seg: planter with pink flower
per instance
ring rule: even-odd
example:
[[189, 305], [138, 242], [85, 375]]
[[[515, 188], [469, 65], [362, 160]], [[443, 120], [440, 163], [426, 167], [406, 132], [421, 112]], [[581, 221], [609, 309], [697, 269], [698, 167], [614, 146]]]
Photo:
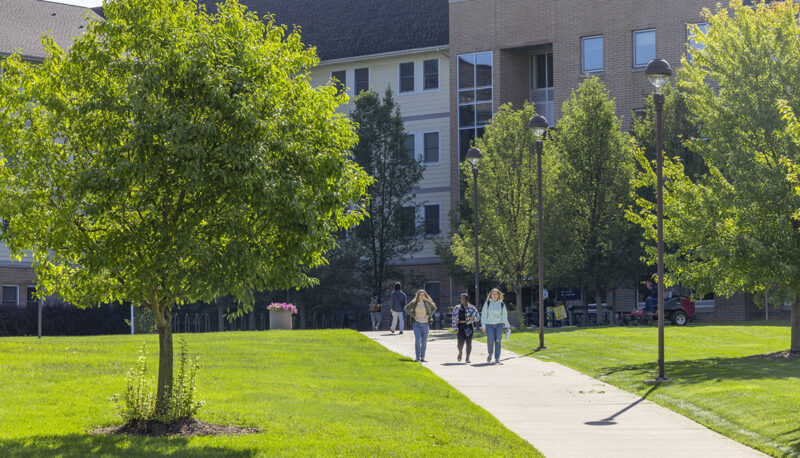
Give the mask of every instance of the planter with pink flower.
[[297, 314], [297, 309], [292, 303], [280, 303], [274, 302], [269, 304], [267, 308], [269, 312], [270, 329], [281, 329], [292, 330], [292, 319], [293, 315]]

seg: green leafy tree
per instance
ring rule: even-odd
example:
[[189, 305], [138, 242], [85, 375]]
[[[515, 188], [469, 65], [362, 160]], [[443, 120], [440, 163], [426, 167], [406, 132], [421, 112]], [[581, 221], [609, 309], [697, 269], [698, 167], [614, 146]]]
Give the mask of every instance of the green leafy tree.
[[621, 131], [621, 122], [615, 115], [615, 104], [600, 80], [593, 77], [585, 80], [564, 104], [562, 117], [556, 129], [545, 144], [545, 153], [549, 158], [556, 185], [552, 190], [552, 204], [545, 213], [549, 218], [548, 227], [552, 234], [546, 238], [550, 250], [554, 274], [567, 284], [579, 287], [585, 304], [590, 291], [600, 305], [604, 293], [615, 288], [640, 269], [638, 246], [642, 232], [625, 218], [625, 209], [630, 203], [631, 184], [636, 164], [634, 154], [636, 147], [631, 138]]
[[[754, 7], [743, 6], [741, 1], [732, 1], [729, 8], [719, 7], [716, 13], [704, 12], [710, 25], [707, 34], [697, 34], [696, 40], [703, 48], [693, 51], [692, 61], [684, 59], [678, 75], [678, 86], [685, 95], [688, 109], [697, 124], [699, 135], [708, 141], [690, 141], [689, 147], [702, 157], [709, 171], [692, 183], [682, 165], [668, 160], [665, 165], [664, 232], [666, 246], [673, 248], [665, 256], [669, 281], [692, 287], [700, 293], [713, 291], [726, 295], [742, 292], [757, 292], [769, 288], [781, 295], [792, 292], [795, 297], [792, 309], [791, 352], [800, 353], [800, 199], [796, 182], [800, 153], [789, 114], [800, 105], [800, 49], [797, 45], [800, 6], [791, 2], [760, 3]], [[639, 199], [639, 212], [632, 218], [645, 228], [647, 237], [655, 240], [654, 205], [646, 199]], [[639, 159], [646, 168], [637, 181], [637, 186], [652, 186], [655, 181], [652, 169], [644, 158]], [[653, 259], [656, 251], [651, 245], [647, 251]]]
[[[533, 105], [527, 103], [517, 111], [509, 104], [504, 105], [495, 113], [482, 138], [476, 140], [475, 145], [484, 154], [479, 164], [478, 189], [479, 222], [478, 229], [479, 253], [479, 266], [482, 275], [494, 278], [516, 292], [517, 302], [515, 309], [519, 323], [523, 324], [521, 301], [523, 287], [530, 284], [530, 279], [536, 275], [538, 213], [537, 208], [537, 158], [532, 154], [535, 136], [527, 124], [536, 114]], [[468, 271], [474, 272], [474, 227], [472, 218], [462, 218], [458, 232], [452, 236], [451, 250], [458, 264]], [[466, 161], [460, 166], [467, 185], [463, 201], [470, 212], [474, 211], [473, 204], [474, 189], [470, 162]], [[483, 298], [476, 298], [477, 303], [482, 303]]]
[[404, 212], [413, 211], [414, 190], [423, 176], [424, 168], [404, 146], [405, 133], [399, 107], [394, 101], [391, 90], [387, 89], [383, 99], [373, 91], [364, 91], [357, 96], [351, 118], [357, 125], [358, 144], [352, 148], [355, 161], [375, 180], [368, 190], [370, 197], [367, 207], [369, 218], [362, 222], [349, 236], [345, 243], [353, 244], [360, 254], [360, 270], [372, 291], [380, 292], [384, 283], [391, 273], [391, 261], [405, 257], [421, 248], [421, 227], [411, 221]]
[[323, 255], [337, 243], [333, 234], [363, 219], [362, 197], [370, 179], [348, 156], [356, 139], [351, 121], [334, 111], [344, 100], [332, 85], [313, 89], [307, 70], [318, 62], [314, 50], [303, 45], [299, 34], [263, 21], [233, 0], [221, 4], [217, 15], [208, 15], [191, 0], [120, 0], [106, 3], [106, 21], [93, 23], [66, 53], [49, 38], [44, 43], [49, 56], [41, 65], [28, 65], [15, 55], [3, 62], [0, 84], [0, 149], [3, 153], [0, 204], [13, 219], [5, 237], [13, 252], [33, 251], [40, 290], [56, 293], [75, 305], [125, 301], [154, 311], [160, 342], [156, 408], [160, 411], [168, 406], [173, 384], [172, 310], [187, 302], [208, 301], [231, 293], [246, 311], [251, 308], [254, 291], [312, 285], [307, 269], [326, 263]]

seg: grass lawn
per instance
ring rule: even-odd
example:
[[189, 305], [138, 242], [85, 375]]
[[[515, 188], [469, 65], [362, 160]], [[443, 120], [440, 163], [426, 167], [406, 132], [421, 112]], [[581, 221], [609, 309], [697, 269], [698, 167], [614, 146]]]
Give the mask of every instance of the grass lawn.
[[513, 351], [560, 363], [663, 405], [736, 440], [775, 456], [800, 456], [800, 360], [747, 358], [747, 356], [788, 350], [790, 335], [788, 323], [765, 322], [730, 325], [692, 325], [681, 327], [665, 326], [665, 374], [673, 383], [654, 388], [641, 383], [657, 374], [657, 330], [656, 326], [547, 329], [545, 339], [546, 349], [531, 355], [531, 349], [538, 347], [538, 331], [534, 329], [515, 333], [503, 346]]
[[91, 455], [174, 456], [476, 456], [540, 456], [535, 449], [428, 370], [354, 332], [338, 331], [295, 331], [239, 332], [187, 335], [189, 351], [200, 358], [201, 369], [198, 373], [198, 398], [208, 402], [198, 415], [201, 420], [216, 423], [258, 427], [262, 433], [246, 436], [175, 438], [110, 437], [85, 434], [94, 427], [119, 423], [108, 397], [123, 390], [123, 374], [134, 365], [141, 343], [146, 341], [153, 378], [157, 369], [157, 336], [130, 336], [17, 338], [0, 338], [0, 456], [87, 456]]

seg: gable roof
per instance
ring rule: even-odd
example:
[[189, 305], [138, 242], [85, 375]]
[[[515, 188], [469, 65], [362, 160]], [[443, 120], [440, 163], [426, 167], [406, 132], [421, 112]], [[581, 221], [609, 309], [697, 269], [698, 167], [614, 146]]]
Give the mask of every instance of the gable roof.
[[[274, 14], [278, 23], [287, 25], [291, 31], [294, 24], [300, 26], [302, 39], [305, 44], [317, 47], [318, 56], [324, 61], [336, 59], [439, 46], [447, 46], [449, 42], [449, 0], [238, 0], [261, 17], [269, 13]], [[210, 14], [216, 12], [216, 3], [223, 0], [200, 0]]]
[[86, 30], [86, 25], [91, 19], [99, 17], [87, 8], [71, 5], [34, 0], [2, 0], [2, 14], [0, 14], [0, 56], [8, 55], [18, 52], [26, 59], [36, 61], [41, 60], [46, 56], [41, 44], [41, 37], [46, 34], [52, 34], [57, 44], [63, 48], [68, 48], [76, 38]]

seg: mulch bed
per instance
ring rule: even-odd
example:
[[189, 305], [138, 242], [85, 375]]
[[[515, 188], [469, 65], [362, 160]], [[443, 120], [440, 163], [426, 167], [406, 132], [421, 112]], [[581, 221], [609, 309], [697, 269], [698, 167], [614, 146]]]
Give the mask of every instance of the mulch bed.
[[800, 359], [800, 353], [792, 353], [788, 350], [785, 351], [748, 356], [748, 358], [765, 358], [786, 359]]
[[218, 425], [205, 422], [195, 419], [181, 419], [169, 424], [153, 422], [140, 422], [104, 427], [99, 427], [89, 431], [89, 434], [118, 435], [163, 436], [176, 436], [185, 437], [215, 435], [238, 435], [258, 433], [258, 428]]

